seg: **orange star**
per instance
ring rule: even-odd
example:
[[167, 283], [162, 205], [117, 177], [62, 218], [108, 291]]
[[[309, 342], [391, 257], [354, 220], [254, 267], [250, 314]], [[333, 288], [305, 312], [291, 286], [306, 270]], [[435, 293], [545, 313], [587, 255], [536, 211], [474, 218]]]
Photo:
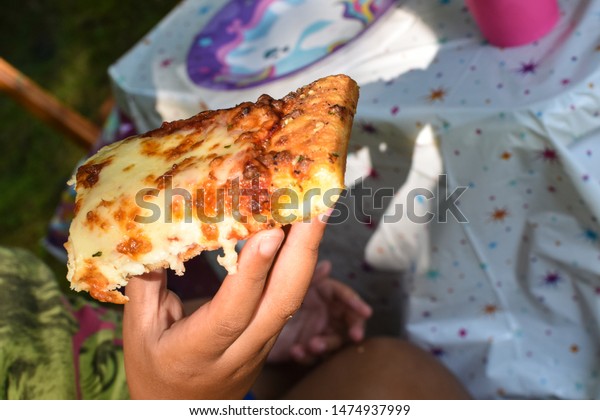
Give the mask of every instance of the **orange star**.
[[501, 159], [505, 160], [509, 160], [512, 156], [513, 155], [509, 152], [506, 151], [502, 153], [500, 157], [501, 157]]
[[443, 88], [441, 87], [437, 89], [432, 89], [427, 97], [428, 101], [432, 103], [438, 101], [443, 102], [447, 93], [447, 91]]
[[496, 208], [495, 208], [491, 215], [492, 220], [495, 221], [504, 221], [505, 218], [509, 216], [509, 214], [508, 209], [505, 207], [500, 209]]
[[572, 346], [571, 344], [570, 351], [573, 353], [578, 353], [579, 349], [578, 345], [574, 344]]
[[497, 312], [499, 308], [498, 309], [497, 305], [491, 304], [486, 304], [483, 308], [483, 310], [484, 314], [489, 315], [493, 315]]

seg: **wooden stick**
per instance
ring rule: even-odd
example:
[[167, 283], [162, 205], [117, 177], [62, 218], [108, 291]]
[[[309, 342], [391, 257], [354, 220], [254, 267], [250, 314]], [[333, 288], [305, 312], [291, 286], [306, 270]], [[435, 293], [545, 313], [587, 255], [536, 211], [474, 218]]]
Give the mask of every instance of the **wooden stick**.
[[80, 145], [88, 149], [95, 143], [101, 132], [100, 128], [70, 108], [60, 102], [0, 57], [0, 90], [6, 93], [28, 110], [32, 114], [49, 125], [59, 130], [74, 140]]

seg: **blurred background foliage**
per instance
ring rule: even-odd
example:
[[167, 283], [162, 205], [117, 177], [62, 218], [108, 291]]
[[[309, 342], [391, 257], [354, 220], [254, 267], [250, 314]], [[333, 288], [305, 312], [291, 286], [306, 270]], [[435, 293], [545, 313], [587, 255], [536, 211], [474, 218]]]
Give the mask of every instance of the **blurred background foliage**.
[[[176, 0], [0, 0], [0, 56], [61, 101], [97, 124], [102, 125], [99, 108], [110, 95], [110, 85], [107, 73], [107, 68], [137, 42], [177, 4]], [[22, 247], [31, 250], [51, 266], [61, 281], [67, 269], [47, 253], [40, 244], [66, 182], [79, 159], [85, 156], [86, 150], [36, 119], [8, 97], [0, 94], [0, 245]]]

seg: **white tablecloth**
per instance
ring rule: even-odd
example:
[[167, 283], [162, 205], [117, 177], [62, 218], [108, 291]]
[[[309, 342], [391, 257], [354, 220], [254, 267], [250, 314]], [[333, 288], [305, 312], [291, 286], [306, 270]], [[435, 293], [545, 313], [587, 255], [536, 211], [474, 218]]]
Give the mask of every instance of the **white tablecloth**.
[[[347, 216], [344, 223], [331, 225], [323, 242], [322, 255], [333, 260], [335, 275], [358, 289], [377, 309], [370, 331], [406, 335], [448, 365], [478, 398], [522, 397], [600, 398], [600, 226], [600, 0], [561, 0], [562, 20], [548, 36], [531, 45], [505, 50], [486, 45], [461, 0], [410, 0], [390, 9], [355, 40], [302, 71], [248, 89], [218, 90], [194, 84], [187, 71], [188, 54], [196, 35], [219, 11], [211, 1], [191, 0], [181, 3], [158, 27], [110, 69], [120, 106], [133, 118], [140, 131], [154, 127], [164, 120], [187, 117], [205, 108], [218, 108], [257, 98], [263, 91], [276, 97], [326, 74], [347, 73], [361, 84], [361, 97], [355, 122], [347, 180], [350, 185], [360, 176], [359, 188], [379, 190], [386, 199], [359, 198], [357, 186], [340, 202], [341, 215]], [[435, 204], [463, 187], [458, 206], [467, 223], [460, 223], [450, 212], [445, 222]], [[406, 195], [416, 188], [428, 188], [434, 195], [418, 194], [413, 207], [406, 204]], [[429, 209], [435, 217], [427, 224], [414, 222]], [[395, 216], [395, 222], [386, 223], [382, 215]], [[287, 1], [290, 9], [303, 2]], [[446, 174], [447, 184], [441, 181], [438, 174]]]

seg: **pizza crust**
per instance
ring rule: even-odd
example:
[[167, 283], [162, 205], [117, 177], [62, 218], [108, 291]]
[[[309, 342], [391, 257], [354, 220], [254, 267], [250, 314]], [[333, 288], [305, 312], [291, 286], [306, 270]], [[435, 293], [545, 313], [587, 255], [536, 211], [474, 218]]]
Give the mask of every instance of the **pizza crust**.
[[247, 102], [230, 109], [204, 112], [186, 120], [165, 123], [158, 129], [106, 146], [79, 168], [73, 180], [77, 194], [74, 218], [66, 247], [68, 254], [68, 278], [73, 289], [87, 291], [98, 300], [124, 304], [128, 299], [117, 290], [127, 284], [128, 277], [159, 268], [170, 268], [183, 275], [185, 261], [205, 250], [224, 248], [226, 254], [220, 260], [230, 273], [236, 272], [235, 244], [256, 232], [313, 217], [328, 210], [342, 191], [348, 142], [358, 98], [358, 86], [344, 74], [318, 80], [277, 101], [265, 94], [254, 103]]

